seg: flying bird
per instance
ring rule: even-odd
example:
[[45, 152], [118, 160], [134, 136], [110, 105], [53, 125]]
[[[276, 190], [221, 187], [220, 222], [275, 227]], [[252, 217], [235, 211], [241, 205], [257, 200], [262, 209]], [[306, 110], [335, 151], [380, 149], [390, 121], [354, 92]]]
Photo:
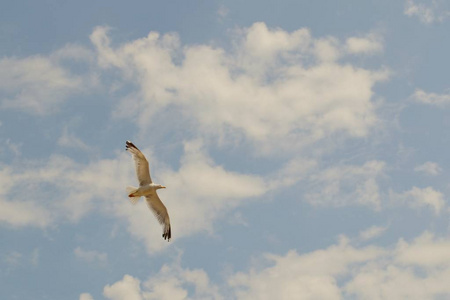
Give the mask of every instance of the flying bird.
[[170, 242], [171, 236], [171, 232], [170, 219], [166, 208], [160, 199], [156, 191], [158, 189], [166, 188], [166, 187], [152, 182], [150, 175], [149, 165], [147, 160], [143, 153], [130, 141], [126, 141], [126, 150], [131, 153], [135, 163], [135, 169], [138, 181], [139, 181], [139, 187], [128, 186], [126, 190], [131, 203], [136, 204], [139, 200], [141, 196], [144, 196], [150, 209], [155, 215], [160, 224], [163, 226], [163, 232], [162, 237]]

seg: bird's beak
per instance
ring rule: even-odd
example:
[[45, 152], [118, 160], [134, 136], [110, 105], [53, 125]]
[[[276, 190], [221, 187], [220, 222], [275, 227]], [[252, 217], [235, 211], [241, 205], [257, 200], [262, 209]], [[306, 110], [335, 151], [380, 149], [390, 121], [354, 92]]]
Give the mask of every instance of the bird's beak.
[[166, 187], [165, 186], [161, 186], [161, 188], [165, 189]]

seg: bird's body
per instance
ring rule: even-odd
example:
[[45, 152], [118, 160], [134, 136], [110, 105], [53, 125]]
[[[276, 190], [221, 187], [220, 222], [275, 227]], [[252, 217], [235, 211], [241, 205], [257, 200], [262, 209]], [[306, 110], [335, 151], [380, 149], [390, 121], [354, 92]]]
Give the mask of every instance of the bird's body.
[[135, 188], [135, 189], [130, 191], [129, 197], [134, 197], [149, 196], [154, 194], [159, 187], [159, 185], [152, 183], [150, 184], [145, 185]]
[[135, 145], [129, 141], [126, 141], [126, 150], [131, 153], [135, 162], [135, 166], [138, 182], [139, 180], [139, 187], [128, 186], [126, 190], [129, 198], [132, 203], [135, 204], [139, 201], [140, 197], [144, 196], [149, 207], [156, 217], [161, 225], [163, 225], [163, 238], [169, 241], [171, 237], [171, 232], [170, 219], [166, 208], [159, 198], [157, 193], [157, 189], [166, 188], [163, 186], [152, 182], [150, 175], [149, 165], [147, 160], [140, 150]]

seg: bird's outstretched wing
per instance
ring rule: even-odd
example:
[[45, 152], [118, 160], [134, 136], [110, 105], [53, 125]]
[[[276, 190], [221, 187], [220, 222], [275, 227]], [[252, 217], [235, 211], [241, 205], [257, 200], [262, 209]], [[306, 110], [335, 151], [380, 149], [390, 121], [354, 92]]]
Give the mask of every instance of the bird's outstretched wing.
[[150, 209], [154, 214], [161, 225], [163, 225], [163, 232], [162, 237], [167, 240], [170, 241], [171, 237], [171, 232], [170, 219], [166, 208], [162, 202], [159, 198], [156, 192], [148, 196], [146, 196], [146, 201]]
[[126, 140], [126, 150], [130, 152], [131, 153], [135, 163], [135, 168], [138, 181], [140, 186], [146, 185], [152, 183], [152, 181], [150, 175], [149, 165], [147, 160], [143, 153], [131, 142]]

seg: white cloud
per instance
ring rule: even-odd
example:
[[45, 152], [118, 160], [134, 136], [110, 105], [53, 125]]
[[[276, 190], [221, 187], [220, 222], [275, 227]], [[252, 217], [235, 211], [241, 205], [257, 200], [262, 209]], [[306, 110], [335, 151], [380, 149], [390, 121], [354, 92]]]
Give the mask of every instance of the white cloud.
[[351, 244], [351, 240], [344, 236], [340, 237], [339, 242], [326, 248], [301, 254], [292, 249], [285, 255], [264, 254], [260, 259], [254, 259], [251, 269], [229, 274], [220, 286], [209, 280], [209, 275], [202, 269], [182, 269], [179, 256], [172, 264], [164, 265], [157, 274], [151, 277], [143, 284], [137, 278], [127, 275], [120, 281], [105, 287], [104, 295], [110, 299], [120, 300], [130, 294], [131, 299], [271, 299], [342, 299], [352, 298], [365, 299], [433, 299], [437, 297], [450, 295], [450, 287], [447, 283], [450, 279], [450, 240], [446, 238], [438, 238], [427, 231], [409, 243], [402, 239], [392, 246], [381, 247], [373, 246], [357, 247]]
[[365, 241], [378, 237], [384, 233], [386, 231], [387, 227], [375, 226], [373, 226], [369, 228], [360, 232], [359, 237], [360, 240]]
[[[161, 238], [161, 228], [145, 204], [131, 205], [127, 199], [124, 189], [128, 185], [135, 184], [134, 165], [130, 156], [125, 151], [113, 159], [106, 159], [92, 162], [86, 165], [77, 163], [65, 156], [53, 156], [45, 163], [27, 162], [13, 167], [4, 167], [0, 172], [0, 217], [0, 221], [14, 227], [31, 226], [46, 227], [63, 222], [76, 222], [93, 210], [124, 220], [131, 235], [144, 243], [151, 254], [170, 245]], [[255, 175], [248, 175], [228, 171], [214, 163], [203, 150], [200, 141], [186, 142], [185, 151], [179, 170], [173, 170], [165, 167], [151, 154], [147, 156], [155, 173], [152, 177], [168, 187], [159, 194], [168, 209], [171, 217], [174, 240], [199, 232], [209, 233], [213, 231], [213, 223], [234, 208], [254, 198], [262, 195], [269, 190], [263, 178]], [[80, 257], [87, 257], [89, 253], [79, 249], [75, 253]], [[151, 152], [144, 149], [145, 154]]]
[[235, 37], [235, 48], [229, 51], [207, 45], [182, 45], [175, 34], [160, 35], [152, 31], [147, 37], [130, 42], [112, 49], [106, 28], [96, 28], [90, 37], [97, 50], [99, 65], [105, 68], [115, 67], [123, 71], [124, 77], [130, 82], [139, 84], [140, 88], [132, 105], [127, 101], [127, 108], [135, 111], [123, 114], [133, 118], [143, 128], [150, 128], [153, 117], [157, 112], [170, 106], [185, 118], [199, 130], [199, 134], [217, 137], [239, 134], [262, 146], [261, 151], [270, 151], [275, 144], [277, 149], [294, 149], [304, 145], [308, 145], [338, 132], [346, 136], [359, 137], [366, 136], [371, 128], [377, 123], [376, 108], [372, 101], [374, 84], [388, 77], [388, 72], [361, 68], [348, 64], [339, 64], [336, 60], [348, 53], [342, 49], [339, 41], [334, 37], [314, 39], [306, 28], [288, 32], [281, 29], [270, 29], [263, 23], [255, 23], [251, 27], [238, 31]]
[[22, 110], [32, 114], [45, 115], [56, 111], [61, 103], [74, 93], [79, 93], [88, 86], [90, 81], [73, 74], [61, 65], [58, 60], [51, 57], [39, 56], [31, 56], [23, 59], [15, 58], [4, 58], [0, 60], [0, 90], [4, 96], [0, 101], [0, 108], [12, 108]]
[[443, 271], [437, 270], [436, 274], [427, 274], [425, 278], [419, 276], [410, 268], [403, 268], [396, 265], [381, 267], [376, 265], [374, 266], [369, 266], [354, 278], [346, 287], [347, 292], [354, 295], [359, 299], [413, 299], [417, 300], [428, 299], [439, 299], [439, 296], [448, 296], [450, 292], [448, 286], [449, 274], [449, 270]]
[[94, 300], [92, 296], [93, 295], [91, 295], [88, 293], [82, 293], [79, 298], [79, 300]]
[[[10, 168], [6, 168], [2, 173], [6, 172], [7, 180], [3, 183], [4, 187], [0, 195], [0, 219], [5, 222], [13, 226], [33, 226], [46, 227], [55, 223], [55, 221], [66, 218], [75, 221], [91, 209], [87, 196], [89, 186], [85, 185], [80, 185], [80, 178], [76, 177], [78, 169], [82, 167], [66, 157], [54, 156], [45, 164], [39, 164], [28, 162]], [[90, 188], [93, 188], [93, 181]]]
[[417, 237], [413, 242], [409, 243], [403, 240], [399, 240], [396, 250], [396, 261], [404, 265], [409, 265], [418, 266], [426, 268], [445, 267], [450, 268], [450, 240], [441, 238], [436, 238], [431, 232], [424, 232], [421, 236]]
[[409, 16], [417, 16], [421, 22], [426, 23], [432, 23], [435, 19], [434, 12], [432, 8], [428, 6], [423, 5], [418, 5], [411, 0], [408, 0], [404, 3], [406, 3], [404, 13]]
[[241, 29], [234, 38], [236, 39], [236, 51], [238, 55], [238, 59], [236, 63], [239, 68], [243, 68], [245, 72], [262, 77], [270, 69], [274, 68], [280, 59], [295, 59], [295, 52], [299, 53], [308, 49], [313, 41], [310, 34], [309, 30], [305, 28], [289, 33], [279, 28], [273, 29], [269, 29], [265, 23], [259, 22], [248, 28]]
[[[95, 208], [101, 211], [110, 213], [115, 202], [120, 200], [127, 177], [133, 178], [132, 169], [128, 175], [126, 171], [130, 158], [124, 153], [116, 159], [95, 161], [87, 165], [77, 163], [65, 156], [52, 155], [47, 161], [28, 161], [24, 160], [3, 168], [0, 172], [0, 220], [7, 224], [17, 227], [28, 226], [48, 227], [60, 222], [76, 222], [82, 217]], [[107, 199], [111, 201], [102, 201]]]
[[433, 162], [426, 162], [425, 164], [419, 165], [414, 168], [414, 171], [419, 172], [421, 172], [428, 175], [433, 176], [439, 175], [442, 171], [442, 169], [437, 163]]
[[[156, 276], [150, 278], [143, 284], [148, 292], [146, 293], [147, 299], [161, 300], [182, 299], [223, 299], [219, 292], [218, 287], [210, 281], [208, 274], [204, 270], [198, 269], [185, 269], [180, 266], [180, 259], [179, 259], [170, 265], [164, 265]], [[194, 287], [193, 291], [189, 291], [188, 286], [192, 286]]]
[[287, 163], [274, 173], [269, 176], [270, 180], [269, 184], [271, 189], [282, 188], [286, 187], [291, 186], [300, 181], [305, 179], [317, 166], [317, 161], [310, 159], [306, 159], [302, 157], [298, 157], [288, 161]]
[[[391, 191], [385, 193], [381, 190], [379, 182], [385, 175], [386, 164], [382, 161], [369, 161], [361, 166], [353, 165], [340, 165], [331, 167], [311, 174], [304, 180], [305, 184], [305, 199], [313, 205], [326, 206], [365, 205], [378, 210], [383, 207], [382, 202], [384, 198], [391, 201], [391, 204], [405, 204], [410, 207], [417, 209], [425, 207], [429, 207], [437, 214], [443, 211], [446, 206], [444, 195], [440, 192], [431, 187], [422, 188], [412, 187], [410, 190], [399, 193]], [[415, 171], [426, 172], [433, 175], [441, 171], [438, 165], [431, 163], [427, 163], [421, 166], [416, 167]]]
[[31, 225], [34, 225], [40, 227], [46, 227], [50, 222], [50, 213], [46, 210], [29, 200], [15, 201], [11, 201], [10, 197], [6, 197], [17, 183], [17, 180], [14, 176], [12, 169], [7, 166], [2, 166], [0, 173], [0, 222], [5, 223], [11, 226], [16, 227]]
[[364, 37], [351, 37], [346, 40], [346, 48], [349, 53], [358, 54], [374, 54], [379, 53], [383, 51], [383, 44], [380, 36], [376, 34], [372, 33]]
[[345, 289], [348, 293], [356, 295], [357, 298], [372, 299], [437, 299], [440, 295], [444, 297], [450, 295], [450, 286], [447, 284], [450, 279], [450, 268], [449, 264], [450, 242], [448, 239], [437, 239], [431, 234], [426, 232], [410, 243], [400, 240], [394, 250], [380, 260], [368, 263], [361, 268], [350, 281], [346, 284]]
[[319, 39], [314, 42], [314, 53], [319, 62], [326, 63], [332, 63], [336, 61], [340, 58], [342, 54], [339, 50], [339, 42], [336, 38], [328, 37], [330, 38], [325, 38]]
[[436, 22], [443, 22], [446, 18], [450, 16], [450, 8], [446, 2], [441, 0], [423, 1], [418, 1], [410, 0], [406, 0], [404, 13], [409, 16], [414, 16], [418, 17], [421, 22], [426, 24], [430, 24]]
[[[263, 195], [268, 189], [263, 179], [255, 175], [246, 175], [227, 171], [222, 166], [218, 166], [205, 154], [199, 141], [185, 143], [185, 153], [182, 159], [180, 168], [176, 171], [168, 169], [160, 171], [158, 181], [163, 183], [168, 188], [158, 194], [164, 202], [170, 214], [174, 239], [200, 232], [208, 233], [213, 231], [213, 222], [224, 215], [233, 208], [245, 203], [254, 197]], [[147, 207], [141, 208], [124, 203], [120, 211], [129, 221], [129, 232], [145, 242], [150, 252], [161, 249], [167, 246], [167, 242], [161, 239], [159, 225], [154, 218], [150, 218]], [[155, 228], [151, 232], [147, 228]]]
[[142, 293], [140, 287], [140, 280], [137, 279], [129, 275], [125, 275], [122, 280], [110, 285], [105, 286], [103, 291], [103, 295], [109, 299], [114, 300], [143, 300]]
[[383, 250], [372, 247], [357, 249], [350, 245], [347, 238], [342, 237], [338, 245], [334, 245], [326, 249], [300, 255], [295, 251], [291, 251], [284, 256], [272, 255], [266, 255], [267, 259], [275, 264], [271, 266], [265, 267], [259, 270], [253, 268], [248, 272], [234, 274], [229, 280], [230, 286], [234, 288], [238, 299], [292, 299], [293, 295], [299, 299], [342, 299], [342, 293], [338, 285], [337, 278], [341, 276], [349, 274], [352, 266], [369, 260], [373, 260], [383, 254]]
[[420, 89], [417, 89], [411, 97], [416, 101], [422, 103], [435, 106], [442, 107], [447, 106], [450, 102], [450, 94], [444, 94], [428, 93]]
[[85, 250], [80, 247], [78, 247], [74, 249], [74, 253], [77, 258], [84, 261], [91, 263], [94, 262], [98, 262], [102, 264], [106, 263], [108, 257], [107, 253], [97, 251], [93, 250]]
[[49, 58], [53, 61], [57, 62], [66, 61], [71, 61], [83, 63], [87, 62], [91, 63], [95, 62], [95, 53], [91, 50], [79, 45], [75, 44], [68, 44], [50, 54]]
[[91, 151], [92, 149], [90, 146], [85, 143], [79, 138], [77, 137], [73, 134], [69, 132], [68, 127], [64, 127], [62, 134], [56, 143], [60, 146], [71, 148], [79, 149], [85, 151]]
[[309, 187], [310, 191], [306, 194], [307, 201], [314, 205], [323, 205], [340, 206], [352, 204], [357, 204], [370, 206], [376, 209], [381, 209], [381, 197], [377, 180], [384, 174], [385, 163], [381, 161], [370, 161], [361, 166], [347, 165], [332, 167], [309, 177]]
[[435, 214], [439, 214], [443, 210], [446, 205], [444, 198], [444, 196], [441, 192], [437, 191], [431, 187], [419, 188], [414, 186], [409, 190], [402, 193], [396, 193], [391, 191], [390, 196], [391, 200], [398, 203], [403, 203], [413, 208], [418, 209], [424, 207], [428, 207], [432, 209]]
[[180, 266], [180, 260], [176, 259], [172, 264], [167, 265], [163, 265], [158, 273], [150, 278], [145, 283], [141, 284], [140, 280], [129, 275], [125, 275], [123, 279], [111, 285], [105, 286], [103, 295], [109, 299], [116, 300], [140, 299], [153, 300], [172, 300], [195, 299], [215, 299], [219, 300], [224, 298], [219, 293], [217, 286], [212, 283], [204, 270], [198, 269], [185, 269]]
[[0, 200], [0, 221], [10, 225], [14, 227], [19, 227], [33, 225], [33, 226], [44, 227], [48, 226], [51, 222], [50, 217], [50, 213], [46, 209], [41, 207], [30, 201], [22, 201], [18, 202], [5, 200]]

